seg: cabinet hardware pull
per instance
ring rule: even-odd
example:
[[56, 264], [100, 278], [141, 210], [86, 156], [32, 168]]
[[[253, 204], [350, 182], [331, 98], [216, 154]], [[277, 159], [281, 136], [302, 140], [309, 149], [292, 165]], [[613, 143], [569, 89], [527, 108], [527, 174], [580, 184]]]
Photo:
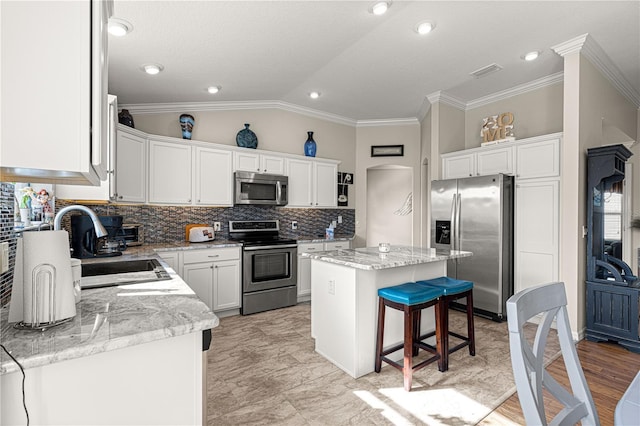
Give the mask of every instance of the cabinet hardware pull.
[[208, 255], [209, 258], [215, 258], [219, 257], [219, 255]]

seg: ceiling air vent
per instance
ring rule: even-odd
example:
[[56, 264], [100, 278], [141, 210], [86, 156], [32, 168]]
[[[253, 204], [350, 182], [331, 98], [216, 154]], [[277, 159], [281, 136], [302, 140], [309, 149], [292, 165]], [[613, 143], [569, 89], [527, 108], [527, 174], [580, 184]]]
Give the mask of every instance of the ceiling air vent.
[[490, 74], [498, 71], [502, 69], [502, 67], [495, 63], [491, 63], [493, 64], [488, 65], [470, 73], [470, 75], [476, 78], [479, 78], [484, 77]]

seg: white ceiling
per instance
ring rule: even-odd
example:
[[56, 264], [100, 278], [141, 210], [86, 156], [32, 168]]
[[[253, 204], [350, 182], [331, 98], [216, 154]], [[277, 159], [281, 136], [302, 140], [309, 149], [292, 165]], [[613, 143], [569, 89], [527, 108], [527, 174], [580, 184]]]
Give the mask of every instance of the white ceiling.
[[[418, 116], [428, 95], [441, 91], [465, 103], [563, 71], [563, 59], [549, 48], [586, 33], [605, 51], [635, 94], [640, 93], [640, 1], [394, 1], [385, 16], [375, 16], [367, 11], [374, 1], [146, 1], [115, 0], [114, 16], [133, 23], [134, 30], [124, 38], [109, 36], [109, 91], [118, 96], [119, 104], [267, 101], [280, 101], [356, 120], [407, 118]], [[498, 63], [504, 69], [480, 79], [471, 78], [470, 73], [492, 63]], [[420, 37], [413, 29], [422, 19], [436, 22], [435, 31]], [[141, 65], [150, 62], [164, 64], [163, 73], [150, 77], [141, 71]], [[525, 62], [519, 57], [532, 49], [544, 52], [536, 62]], [[223, 88], [217, 95], [207, 94], [206, 87], [217, 84]], [[310, 91], [319, 91], [322, 97], [313, 101], [307, 96]]]

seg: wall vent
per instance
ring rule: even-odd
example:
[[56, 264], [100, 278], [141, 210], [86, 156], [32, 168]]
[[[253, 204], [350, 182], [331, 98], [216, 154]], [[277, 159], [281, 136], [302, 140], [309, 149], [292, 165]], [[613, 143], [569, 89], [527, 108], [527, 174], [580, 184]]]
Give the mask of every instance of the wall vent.
[[495, 63], [491, 63], [493, 64], [488, 65], [470, 73], [470, 75], [474, 77], [475, 78], [480, 78], [486, 76], [490, 74], [498, 71], [502, 69], [502, 67]]

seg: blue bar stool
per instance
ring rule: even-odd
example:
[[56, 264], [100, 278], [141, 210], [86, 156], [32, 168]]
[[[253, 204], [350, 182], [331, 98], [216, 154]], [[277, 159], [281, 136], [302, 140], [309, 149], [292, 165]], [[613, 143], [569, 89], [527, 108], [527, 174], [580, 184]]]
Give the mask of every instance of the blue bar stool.
[[[422, 285], [426, 287], [439, 289], [443, 291], [443, 295], [439, 300], [440, 308], [442, 312], [443, 322], [442, 326], [443, 330], [443, 363], [444, 371], [448, 370], [448, 360], [450, 354], [464, 347], [468, 347], [470, 356], [475, 356], [475, 339], [473, 309], [473, 282], [464, 280], [459, 280], [448, 277], [439, 277], [433, 279], [417, 281], [417, 285]], [[451, 302], [462, 298], [466, 298], [467, 331], [467, 337], [454, 332], [449, 331], [449, 306]], [[463, 341], [450, 349], [448, 339], [449, 334]], [[420, 338], [430, 337], [427, 335]]]
[[[441, 305], [437, 302], [443, 294], [443, 290], [435, 287], [429, 287], [411, 282], [395, 286], [378, 289], [379, 302], [376, 349], [375, 372], [380, 373], [382, 360], [403, 372], [404, 380], [404, 389], [410, 392], [412, 384], [412, 373], [435, 361], [438, 361], [439, 370], [443, 372], [442, 340], [447, 337], [442, 328], [443, 315]], [[404, 312], [404, 342], [384, 350], [383, 349], [385, 311], [387, 306], [400, 311]], [[419, 339], [420, 333], [421, 310], [435, 305], [436, 331], [429, 336], [436, 335], [436, 347], [424, 343]], [[413, 357], [418, 354], [420, 348], [435, 355], [413, 366]], [[389, 359], [387, 355], [404, 347], [404, 358], [402, 364]]]

